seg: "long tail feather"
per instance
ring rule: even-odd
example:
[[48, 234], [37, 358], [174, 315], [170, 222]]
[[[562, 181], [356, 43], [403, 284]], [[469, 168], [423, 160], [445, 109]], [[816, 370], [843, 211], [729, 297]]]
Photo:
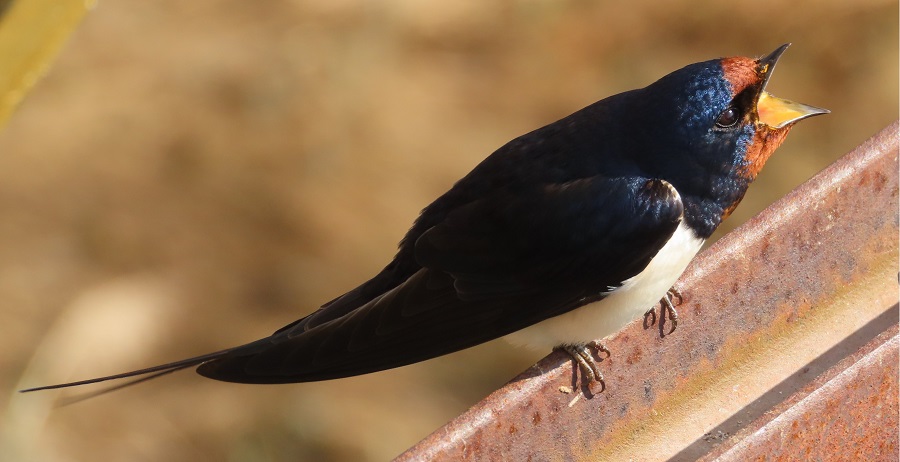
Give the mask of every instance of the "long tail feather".
[[84, 380], [52, 385], [36, 387], [19, 390], [22, 393], [64, 388], [74, 387], [120, 379], [143, 376], [143, 375], [152, 374], [146, 377], [142, 377], [136, 380], [101, 391], [96, 394], [100, 394], [122, 388], [149, 380], [170, 373], [202, 364], [206, 362], [220, 358], [234, 351], [236, 348], [232, 348], [212, 353], [169, 363], [142, 369], [106, 376]]
[[192, 366], [193, 365], [186, 365], [166, 370], [132, 380], [125, 383], [107, 387], [100, 390], [76, 395], [63, 398], [57, 401], [57, 406], [62, 407], [93, 398], [134, 385], [160, 377]]

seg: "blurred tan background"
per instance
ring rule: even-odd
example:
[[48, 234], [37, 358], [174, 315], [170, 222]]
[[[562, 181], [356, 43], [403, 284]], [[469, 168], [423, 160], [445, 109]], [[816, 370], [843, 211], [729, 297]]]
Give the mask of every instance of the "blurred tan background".
[[187, 371], [69, 407], [51, 409], [58, 392], [18, 396], [14, 389], [113, 373], [202, 353], [262, 337], [376, 273], [388, 260], [416, 213], [502, 143], [611, 94], [645, 85], [688, 63], [729, 55], [763, 55], [786, 41], [793, 42], [768, 89], [776, 95], [831, 109], [833, 114], [801, 123], [771, 161], [727, 226], [736, 226], [895, 119], [898, 99], [898, 4], [894, 1], [623, 2], [350, 0], [240, 1], [100, 1], [71, 39], [46, 77], [38, 84], [0, 134], [0, 428], [0, 459], [9, 461], [384, 460], [397, 455], [540, 358], [544, 354], [514, 349], [500, 341], [419, 365], [347, 380], [282, 386], [249, 386], [213, 382]]

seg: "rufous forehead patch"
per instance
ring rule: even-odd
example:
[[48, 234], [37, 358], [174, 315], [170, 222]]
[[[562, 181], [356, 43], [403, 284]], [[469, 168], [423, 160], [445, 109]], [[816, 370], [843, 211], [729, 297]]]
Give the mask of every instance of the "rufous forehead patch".
[[731, 57], [721, 59], [723, 75], [730, 83], [733, 97], [748, 87], [760, 82], [761, 76], [758, 72], [759, 63], [755, 59], [744, 57]]

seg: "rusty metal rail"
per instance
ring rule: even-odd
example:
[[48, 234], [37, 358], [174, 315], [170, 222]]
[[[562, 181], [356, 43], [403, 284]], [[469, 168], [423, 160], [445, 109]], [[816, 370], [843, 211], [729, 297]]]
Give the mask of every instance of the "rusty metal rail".
[[898, 126], [896, 122], [698, 256], [677, 284], [683, 296], [680, 325], [674, 334], [661, 338], [662, 326], [645, 327], [639, 320], [605, 341], [614, 354], [602, 362], [608, 390], [594, 395], [577, 381], [570, 358], [561, 353], [552, 354], [397, 458], [401, 460], [674, 460], [898, 460], [898, 452], [898, 182]]

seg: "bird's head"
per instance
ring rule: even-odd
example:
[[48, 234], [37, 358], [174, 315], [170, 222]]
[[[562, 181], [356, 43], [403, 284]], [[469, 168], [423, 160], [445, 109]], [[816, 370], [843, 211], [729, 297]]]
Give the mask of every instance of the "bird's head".
[[708, 182], [694, 172], [702, 171], [721, 176], [724, 188], [734, 188], [732, 202], [724, 204], [721, 219], [726, 218], [741, 199], [746, 189], [797, 121], [830, 111], [772, 96], [765, 89], [779, 58], [790, 44], [785, 44], [762, 58], [737, 57], [723, 58], [689, 65], [670, 74], [640, 91], [644, 105], [637, 113], [645, 127], [643, 144], [652, 152], [645, 162], [654, 164], [663, 178], [672, 172], [681, 172], [684, 177], [669, 179], [681, 190], [689, 190], [692, 182], [707, 189]]
[[750, 180], [754, 179], [771, 154], [781, 143], [792, 126], [802, 119], [830, 112], [823, 109], [775, 97], [764, 90], [780, 57], [790, 44], [784, 44], [771, 53], [761, 58], [738, 57], [722, 58], [689, 65], [664, 77], [643, 90], [647, 94], [642, 99], [650, 104], [640, 113], [652, 120], [650, 129], [663, 135], [659, 139], [667, 143], [677, 140], [671, 148], [686, 150], [699, 162], [709, 161], [722, 162], [725, 153], [735, 153], [735, 163]]

